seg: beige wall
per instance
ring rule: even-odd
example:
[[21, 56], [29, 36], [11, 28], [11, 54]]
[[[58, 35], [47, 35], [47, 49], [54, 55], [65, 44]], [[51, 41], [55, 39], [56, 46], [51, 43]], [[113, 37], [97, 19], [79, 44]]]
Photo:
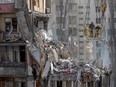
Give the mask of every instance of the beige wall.
[[[29, 10], [37, 11], [38, 12], [45, 13], [46, 5], [48, 6], [51, 6], [49, 5], [48, 4], [48, 3], [46, 4], [46, 0], [32, 0], [34, 1], [28, 0], [27, 4], [28, 2], [28, 6]], [[50, 4], [51, 3], [49, 3], [49, 4]], [[31, 5], [33, 6], [30, 6]], [[31, 8], [30, 9], [30, 7], [31, 7]]]

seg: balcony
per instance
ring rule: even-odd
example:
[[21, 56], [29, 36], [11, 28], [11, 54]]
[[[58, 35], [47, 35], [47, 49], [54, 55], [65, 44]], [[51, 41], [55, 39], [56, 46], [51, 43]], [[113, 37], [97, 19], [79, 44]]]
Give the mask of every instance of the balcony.
[[21, 62], [1, 62], [0, 65], [0, 77], [11, 77], [9, 76], [16, 77], [26, 77], [27, 73], [26, 68], [26, 63], [24, 62], [25, 63]]
[[15, 68], [3, 67], [5, 68], [1, 67], [0, 70], [0, 77], [26, 77], [27, 75], [26, 69], [24, 68]]
[[0, 62], [0, 67], [8, 67], [21, 68], [26, 68], [26, 63], [24, 62]]
[[7, 46], [25, 46], [27, 44], [23, 42], [0, 42], [0, 47]]

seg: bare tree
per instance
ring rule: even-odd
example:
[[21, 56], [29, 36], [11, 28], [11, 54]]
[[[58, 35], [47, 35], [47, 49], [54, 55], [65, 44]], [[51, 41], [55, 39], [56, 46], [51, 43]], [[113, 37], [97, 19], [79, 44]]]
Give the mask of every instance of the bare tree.
[[58, 18], [59, 18], [57, 21], [59, 20], [59, 23], [60, 21], [59, 26], [57, 31], [57, 35], [59, 40], [64, 42], [68, 40], [67, 39], [66, 37], [67, 37], [65, 33], [65, 28], [66, 24], [65, 26], [66, 22], [67, 18], [66, 19], [67, 15], [67, 10], [68, 4], [68, 0], [58, 0], [56, 1], [60, 4], [58, 5], [59, 7], [59, 12], [60, 14]]

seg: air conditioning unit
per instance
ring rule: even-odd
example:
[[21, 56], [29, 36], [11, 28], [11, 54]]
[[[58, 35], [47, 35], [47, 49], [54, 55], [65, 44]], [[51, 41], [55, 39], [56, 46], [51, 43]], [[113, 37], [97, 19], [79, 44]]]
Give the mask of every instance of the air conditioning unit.
[[50, 14], [51, 10], [50, 8], [46, 8], [46, 13], [49, 14]]

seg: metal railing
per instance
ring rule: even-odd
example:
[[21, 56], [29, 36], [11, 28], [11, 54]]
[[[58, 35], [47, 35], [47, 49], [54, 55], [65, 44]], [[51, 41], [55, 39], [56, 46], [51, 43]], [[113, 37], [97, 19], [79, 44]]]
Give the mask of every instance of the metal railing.
[[8, 68], [5, 67], [4, 68], [0, 68], [0, 78], [1, 76], [4, 77], [12, 77], [10, 76], [15, 77], [26, 77], [27, 75], [27, 70], [24, 68], [10, 68], [6, 67]]
[[0, 4], [9, 3], [14, 3], [14, 0], [0, 0]]
[[0, 67], [7, 67], [20, 68], [26, 68], [26, 63], [24, 62], [0, 62]]

